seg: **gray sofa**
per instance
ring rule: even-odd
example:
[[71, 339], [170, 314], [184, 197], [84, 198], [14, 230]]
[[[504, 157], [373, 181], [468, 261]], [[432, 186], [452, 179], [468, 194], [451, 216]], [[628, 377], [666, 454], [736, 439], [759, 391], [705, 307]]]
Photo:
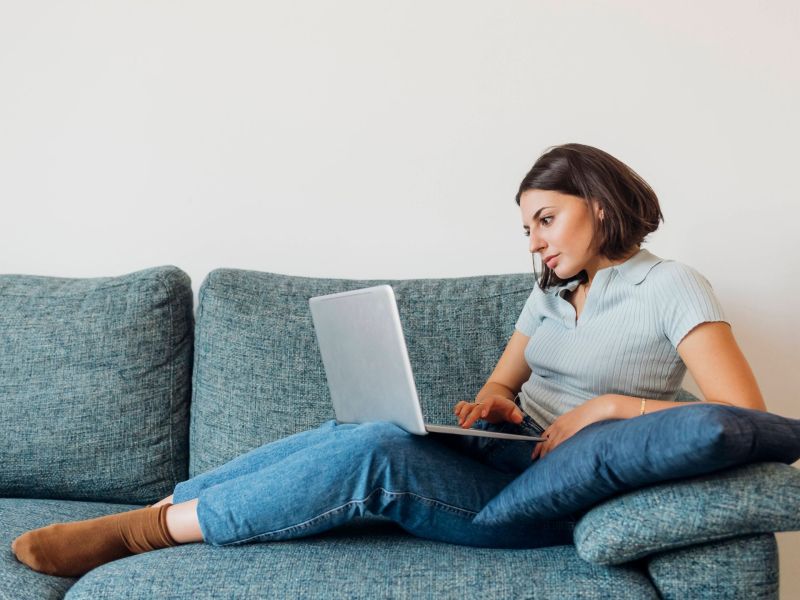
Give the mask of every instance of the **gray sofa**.
[[[56, 522], [89, 518], [147, 505], [169, 494], [176, 483], [267, 442], [314, 427], [333, 416], [307, 303], [309, 296], [386, 283], [394, 286], [425, 416], [430, 422], [453, 423], [453, 401], [474, 397], [495, 365], [534, 282], [530, 274], [391, 281], [318, 279], [230, 269], [212, 270], [201, 286], [195, 315], [189, 277], [177, 267], [163, 266], [115, 277], [72, 279], [21, 275], [0, 275], [0, 515], [0, 598], [302, 598], [659, 598], [777, 598], [778, 564], [774, 530], [797, 529], [798, 469], [775, 463], [753, 464], [694, 479], [667, 483], [622, 494], [573, 517], [575, 544], [530, 550], [464, 547], [414, 538], [382, 518], [364, 518], [321, 536], [284, 542], [218, 547], [196, 543], [134, 556], [101, 566], [77, 580], [37, 574], [16, 561], [9, 548], [13, 538], [30, 529]], [[683, 390], [680, 399], [694, 399]]]

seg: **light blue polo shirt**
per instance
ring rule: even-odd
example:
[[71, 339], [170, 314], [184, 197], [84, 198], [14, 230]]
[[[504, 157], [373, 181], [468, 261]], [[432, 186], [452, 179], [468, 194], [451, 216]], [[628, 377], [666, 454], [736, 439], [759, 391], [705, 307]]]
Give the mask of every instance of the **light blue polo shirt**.
[[661, 400], [674, 400], [686, 372], [686, 367], [676, 349], [683, 337], [698, 324], [709, 321], [728, 322], [708, 280], [693, 268], [677, 261], [663, 259], [643, 249], [623, 263], [597, 271], [576, 324], [576, 310], [563, 295], [580, 285], [576, 280], [543, 291], [536, 285], [514, 327], [530, 338], [525, 350], [525, 358], [532, 371], [530, 378], [522, 387], [520, 397], [522, 408], [541, 425], [547, 427], [560, 415], [599, 395], [610, 393]]

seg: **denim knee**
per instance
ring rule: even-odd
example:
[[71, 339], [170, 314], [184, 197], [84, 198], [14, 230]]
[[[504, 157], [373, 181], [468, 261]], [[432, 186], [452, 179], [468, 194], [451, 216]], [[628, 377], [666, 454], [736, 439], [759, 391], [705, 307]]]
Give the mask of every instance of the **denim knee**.
[[360, 424], [352, 431], [353, 450], [364, 450], [385, 455], [391, 455], [414, 443], [419, 437], [388, 421], [378, 421]]

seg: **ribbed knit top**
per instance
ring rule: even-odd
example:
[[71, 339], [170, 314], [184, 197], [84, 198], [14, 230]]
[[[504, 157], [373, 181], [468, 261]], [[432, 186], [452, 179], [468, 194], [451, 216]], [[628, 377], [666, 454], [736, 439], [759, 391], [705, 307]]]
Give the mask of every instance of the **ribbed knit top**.
[[611, 393], [662, 400], [674, 400], [686, 372], [686, 366], [677, 352], [677, 346], [688, 332], [701, 322], [727, 320], [708, 280], [692, 267], [676, 261], [663, 259], [642, 248], [622, 264], [597, 270], [580, 316], [576, 321], [576, 310], [564, 296], [580, 284], [576, 280], [542, 291], [536, 284], [514, 327], [530, 338], [525, 350], [525, 358], [532, 371], [530, 378], [522, 387], [520, 397], [522, 408], [545, 428], [560, 415], [596, 396]]

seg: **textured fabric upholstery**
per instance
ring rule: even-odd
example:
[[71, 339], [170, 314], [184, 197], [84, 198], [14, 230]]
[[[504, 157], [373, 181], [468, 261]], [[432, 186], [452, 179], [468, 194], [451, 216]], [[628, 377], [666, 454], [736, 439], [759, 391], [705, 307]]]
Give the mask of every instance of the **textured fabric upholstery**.
[[438, 543], [408, 536], [393, 524], [369, 524], [369, 531], [363, 531], [360, 523], [315, 537], [274, 543], [217, 548], [205, 545], [188, 545], [131, 557], [102, 566], [80, 579], [67, 595], [67, 600], [123, 599], [130, 600], [161, 598], [196, 600], [227, 598], [407, 599], [524, 598], [644, 599], [658, 597], [644, 572], [630, 567], [605, 567], [588, 563], [577, 557], [574, 546], [557, 546], [539, 550], [508, 550], [486, 549]]
[[89, 502], [50, 500], [16, 499], [0, 498], [0, 600], [54, 600], [63, 598], [66, 591], [77, 579], [50, 576], [35, 572], [16, 560], [11, 550], [10, 544], [15, 538], [29, 530], [55, 523], [93, 518], [140, 507], [136, 505], [125, 505]]
[[[134, 556], [99, 567], [78, 580], [40, 575], [17, 563], [10, 551], [10, 541], [23, 532], [53, 522], [86, 519], [131, 509], [138, 506], [49, 500], [0, 499], [0, 600], [58, 599], [68, 590], [67, 599], [184, 599], [291, 597], [316, 598], [414, 598], [421, 597], [454, 598], [520, 597], [533, 598], [656, 598], [655, 590], [636, 562], [620, 567], [594, 565], [579, 558], [573, 546], [559, 546], [534, 550], [497, 550], [442, 544], [408, 536], [392, 524], [365, 520], [323, 535], [285, 542], [217, 548], [197, 543]], [[663, 598], [777, 598], [777, 554], [773, 535], [767, 534], [723, 541], [654, 555], [644, 565]]]
[[648, 561], [647, 570], [663, 600], [712, 599], [741, 600], [777, 600], [779, 589], [778, 556], [776, 539], [773, 533], [738, 537], [728, 540], [712, 542], [655, 555]]
[[800, 530], [800, 470], [788, 465], [777, 463], [755, 463], [709, 475], [642, 488], [604, 502], [585, 514], [576, 527], [574, 538], [579, 555], [586, 560], [601, 564], [621, 564], [659, 551], [747, 534], [794, 530]]
[[192, 294], [189, 276], [176, 267], [166, 265], [115, 277], [78, 279], [23, 275], [0, 275], [0, 496], [79, 499], [145, 503], [168, 494], [176, 482], [186, 477], [188, 460], [188, 403], [191, 386], [191, 364], [193, 333]]

